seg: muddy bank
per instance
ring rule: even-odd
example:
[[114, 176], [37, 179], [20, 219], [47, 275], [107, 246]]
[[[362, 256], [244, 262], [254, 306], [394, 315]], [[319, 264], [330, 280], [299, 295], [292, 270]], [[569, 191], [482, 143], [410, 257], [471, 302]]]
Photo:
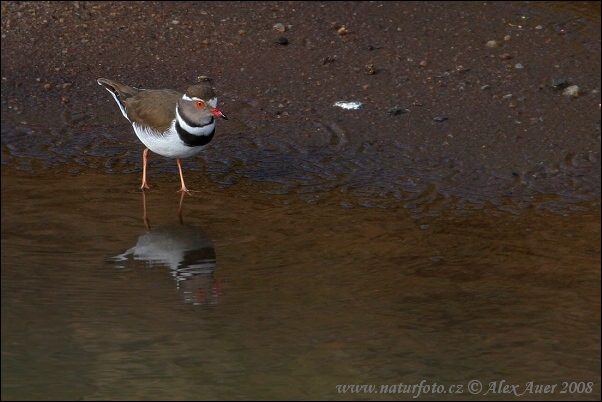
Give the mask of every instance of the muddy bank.
[[[220, 95], [220, 107], [232, 120], [220, 125], [211, 147], [200, 157], [187, 161], [185, 167], [225, 187], [248, 180], [275, 194], [297, 193], [309, 203], [323, 202], [331, 190], [351, 194], [349, 205], [418, 208], [420, 212], [461, 204], [485, 204], [516, 211], [528, 207], [570, 209], [574, 204], [600, 205], [600, 3], [462, 3], [366, 2], [288, 3], [270, 2], [234, 3], [158, 2], [2, 2], [2, 163], [33, 171], [57, 169], [79, 174], [93, 168], [110, 173], [126, 173], [139, 169], [142, 148], [109, 96], [94, 81], [102, 76], [140, 87], [168, 87], [181, 90], [208, 75]], [[154, 169], [174, 173], [173, 162], [155, 156]], [[362, 109], [348, 110], [333, 106], [338, 101], [362, 102]]]

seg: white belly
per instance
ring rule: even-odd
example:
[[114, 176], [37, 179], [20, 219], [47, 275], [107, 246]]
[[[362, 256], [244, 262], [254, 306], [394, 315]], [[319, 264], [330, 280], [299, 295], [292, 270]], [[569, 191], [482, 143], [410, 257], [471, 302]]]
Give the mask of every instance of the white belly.
[[205, 146], [188, 146], [180, 139], [173, 125], [165, 132], [160, 134], [151, 130], [148, 128], [133, 124], [134, 130], [137, 136], [143, 144], [153, 152], [160, 155], [171, 158], [186, 158], [196, 155], [202, 151]]

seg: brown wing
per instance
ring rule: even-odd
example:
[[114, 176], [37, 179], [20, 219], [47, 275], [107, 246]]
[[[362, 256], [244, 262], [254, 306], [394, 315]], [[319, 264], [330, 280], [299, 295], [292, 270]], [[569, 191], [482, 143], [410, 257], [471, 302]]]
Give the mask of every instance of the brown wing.
[[126, 99], [125, 104], [128, 117], [134, 123], [144, 126], [150, 126], [162, 132], [168, 128], [175, 117], [175, 111], [176, 105], [182, 94], [172, 90], [144, 90], [139, 92], [136, 96]]

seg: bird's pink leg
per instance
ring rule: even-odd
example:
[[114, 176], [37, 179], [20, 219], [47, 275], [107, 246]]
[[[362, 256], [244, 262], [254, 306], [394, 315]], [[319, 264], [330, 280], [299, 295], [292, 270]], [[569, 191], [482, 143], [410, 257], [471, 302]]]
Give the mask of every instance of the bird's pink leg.
[[181, 182], [181, 189], [178, 191], [189, 193], [189, 191], [186, 186], [184, 180], [181, 164], [181, 162], [180, 158], [177, 158], [176, 160], [179, 171]]
[[150, 149], [146, 148], [145, 149], [143, 153], [143, 175], [141, 188], [142, 190], [150, 188], [147, 183], [146, 176], [147, 178], [147, 166], [149, 150]]

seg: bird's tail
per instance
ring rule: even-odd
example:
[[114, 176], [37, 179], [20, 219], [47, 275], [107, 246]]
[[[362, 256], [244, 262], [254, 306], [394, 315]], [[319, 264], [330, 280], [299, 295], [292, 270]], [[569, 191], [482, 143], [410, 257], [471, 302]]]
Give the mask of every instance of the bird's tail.
[[120, 108], [123, 115], [129, 120], [126, 109], [125, 102], [128, 98], [136, 95], [142, 90], [118, 83], [114, 81], [107, 79], [103, 78], [99, 78], [97, 81], [99, 85], [102, 85], [113, 97]]

